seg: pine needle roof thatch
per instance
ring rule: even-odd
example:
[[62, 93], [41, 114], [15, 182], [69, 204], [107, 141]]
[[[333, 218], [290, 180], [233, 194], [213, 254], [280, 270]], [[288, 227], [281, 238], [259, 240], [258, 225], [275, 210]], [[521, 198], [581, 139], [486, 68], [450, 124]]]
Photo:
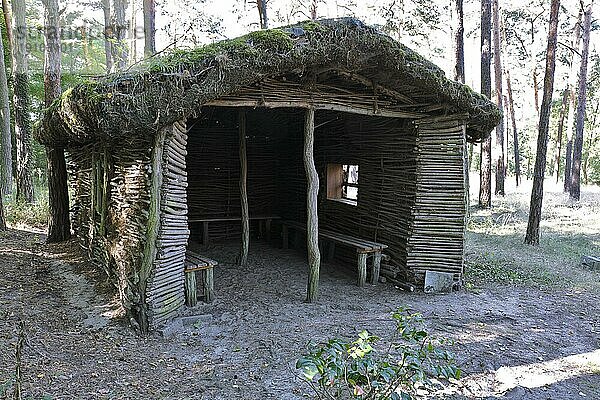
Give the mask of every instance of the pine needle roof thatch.
[[46, 145], [65, 146], [97, 140], [115, 140], [130, 135], [154, 135], [160, 128], [190, 115], [199, 110], [203, 104], [236, 91], [267, 78], [328, 68], [351, 72], [375, 81], [381, 86], [407, 94], [407, 86], [426, 94], [429, 104], [447, 103], [452, 112], [468, 113], [467, 137], [471, 141], [482, 141], [501, 120], [501, 111], [488, 99], [467, 86], [446, 78], [441, 69], [404, 45], [355, 19], [343, 19], [312, 21], [286, 27], [254, 32], [238, 38], [224, 41], [191, 50], [176, 50], [161, 56], [156, 56], [137, 65], [130, 70], [80, 84], [68, 90], [50, 106], [36, 130], [37, 139]]

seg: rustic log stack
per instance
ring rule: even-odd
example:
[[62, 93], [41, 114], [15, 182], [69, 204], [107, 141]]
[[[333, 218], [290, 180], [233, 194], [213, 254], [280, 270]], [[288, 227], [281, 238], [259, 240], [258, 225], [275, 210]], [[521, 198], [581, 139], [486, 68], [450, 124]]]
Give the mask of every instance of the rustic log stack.
[[155, 150], [160, 149], [161, 153], [157, 158], [159, 162], [153, 173], [159, 173], [162, 177], [156, 192], [159, 202], [156, 222], [157, 226], [157, 239], [155, 243], [156, 248], [149, 260], [151, 264], [149, 278], [147, 285], [147, 296], [149, 323], [156, 325], [174, 316], [184, 304], [184, 261], [190, 232], [188, 228], [188, 208], [186, 191], [188, 186], [186, 165], [187, 147], [187, 129], [185, 121], [179, 121], [165, 129], [164, 141], [162, 146], [155, 146]]

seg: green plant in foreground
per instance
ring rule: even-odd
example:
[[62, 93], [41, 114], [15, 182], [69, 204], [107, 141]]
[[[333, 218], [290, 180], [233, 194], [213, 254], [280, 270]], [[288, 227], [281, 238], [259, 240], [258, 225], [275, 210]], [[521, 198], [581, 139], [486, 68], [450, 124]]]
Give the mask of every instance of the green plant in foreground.
[[361, 332], [356, 340], [332, 339], [322, 345], [309, 344], [308, 352], [297, 360], [296, 368], [300, 370], [302, 379], [315, 391], [316, 399], [405, 400], [413, 399], [419, 388], [425, 389], [431, 386], [431, 377], [459, 379], [461, 370], [456, 366], [452, 353], [439, 348], [449, 340], [431, 336], [425, 329], [421, 314], [411, 313], [402, 308], [392, 314], [396, 327], [388, 346], [381, 351], [378, 345], [380, 338], [371, 335], [366, 331]]

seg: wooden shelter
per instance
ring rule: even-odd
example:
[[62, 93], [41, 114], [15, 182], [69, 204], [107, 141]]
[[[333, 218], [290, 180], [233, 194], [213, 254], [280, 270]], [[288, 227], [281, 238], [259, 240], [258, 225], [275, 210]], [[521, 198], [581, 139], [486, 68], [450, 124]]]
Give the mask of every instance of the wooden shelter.
[[[405, 279], [421, 285], [427, 270], [450, 272], [460, 281], [463, 268], [465, 209], [465, 173], [463, 159], [466, 141], [476, 142], [485, 138], [500, 120], [500, 111], [488, 99], [457, 82], [448, 80], [440, 69], [401, 44], [352, 18], [302, 23], [294, 26], [257, 32], [190, 51], [179, 51], [149, 60], [129, 71], [81, 84], [69, 90], [48, 109], [36, 133], [42, 143], [67, 149], [71, 193], [73, 229], [94, 263], [105, 270], [118, 286], [123, 303], [145, 330], [175, 316], [184, 303], [184, 260], [190, 236], [205, 241], [229, 237], [242, 237], [241, 263], [245, 262], [250, 229], [259, 230], [275, 244], [286, 245], [289, 233], [307, 244], [309, 264], [308, 300], [316, 299], [320, 258], [319, 237], [350, 246], [328, 247], [327, 254], [339, 259], [356, 258], [356, 249], [367, 249], [370, 242], [384, 244], [386, 263], [402, 269]], [[359, 266], [370, 253], [359, 251]]]

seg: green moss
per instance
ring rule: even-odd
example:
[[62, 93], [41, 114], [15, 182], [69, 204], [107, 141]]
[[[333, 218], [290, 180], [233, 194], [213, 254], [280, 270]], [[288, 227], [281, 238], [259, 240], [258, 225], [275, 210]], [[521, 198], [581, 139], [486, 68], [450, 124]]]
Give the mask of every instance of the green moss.
[[268, 30], [265, 30], [253, 32], [245, 36], [250, 40], [251, 40], [254, 47], [265, 50], [284, 51], [290, 51], [293, 47], [293, 41], [288, 33], [280, 29], [272, 29]]
[[[447, 79], [442, 70], [409, 48], [354, 19], [306, 21], [296, 25], [254, 32], [235, 39], [226, 40], [191, 50], [176, 49], [162, 56], [153, 57], [124, 73], [112, 74], [100, 80], [80, 83], [61, 97], [61, 103], [44, 115], [47, 132], [43, 135], [50, 141], [55, 137], [67, 138], [72, 135], [71, 128], [79, 129], [77, 141], [89, 131], [90, 136], [105, 134], [126, 134], [119, 126], [126, 125], [129, 133], [145, 131], [148, 125], [167, 123], [174, 117], [160, 113], [160, 120], [156, 119], [157, 109], [177, 110], [178, 115], [182, 115], [210, 97], [223, 95], [237, 85], [245, 85], [269, 75], [283, 74], [302, 65], [310, 68], [330, 65], [334, 68], [344, 64], [360, 73], [363, 60], [375, 64], [390, 77], [388, 84], [393, 89], [398, 77], [412, 81], [422, 92], [453, 105], [455, 109], [470, 113], [469, 138], [479, 140], [488, 135], [500, 118], [500, 110], [486, 98], [465, 86]], [[204, 74], [214, 67], [218, 68], [218, 74]], [[101, 120], [97, 119], [96, 114], [110, 112]], [[301, 40], [294, 40], [294, 36], [303, 36]], [[63, 131], [54, 135], [51, 130]]]
[[313, 20], [306, 20], [308, 21], [301, 22], [300, 25], [301, 28], [308, 32], [321, 32], [325, 30], [325, 27], [320, 23]]

